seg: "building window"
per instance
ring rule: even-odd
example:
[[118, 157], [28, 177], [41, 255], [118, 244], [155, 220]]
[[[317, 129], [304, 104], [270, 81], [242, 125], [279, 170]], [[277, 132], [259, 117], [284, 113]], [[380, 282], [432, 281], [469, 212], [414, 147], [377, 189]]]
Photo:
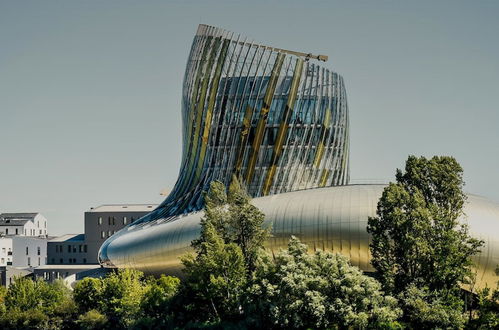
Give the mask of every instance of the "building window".
[[55, 264], [55, 260], [53, 257], [51, 260], [52, 265], [53, 264]]
[[99, 217], [98, 220], [98, 225], [102, 225], [102, 217]]
[[2, 253], [5, 253], [6, 252], [6, 248], [4, 246], [2, 249]]
[[125, 217], [127, 216], [123, 217], [123, 225], [126, 225], [127, 223], [127, 217]]
[[83, 258], [83, 263], [86, 264], [87, 260], [86, 262], [86, 258]]
[[76, 253], [77, 252], [76, 247], [77, 246], [73, 246], [73, 253]]
[[1, 258], [1, 263], [3, 264], [5, 262], [5, 258]]
[[27, 232], [25, 228], [24, 230], [24, 234], [26, 237]]
[[16, 235], [18, 235], [18, 228], [15, 229]]
[[112, 221], [111, 217], [109, 215], [108, 220], [108, 225], [111, 225]]
[[31, 261], [29, 256], [27, 259], [27, 262], [28, 266], [31, 266]]
[[40, 247], [37, 247], [37, 255], [41, 255], [41, 251]]
[[109, 230], [108, 232], [108, 236], [109, 238], [112, 234], [111, 235], [111, 230]]
[[6, 228], [6, 235], [8, 235], [8, 228]]
[[40, 266], [41, 262], [41, 260], [39, 256], [38, 258], [38, 266]]
[[69, 254], [70, 252], [71, 254], [71, 247], [72, 246], [68, 245], [68, 250], [67, 248]]
[[29, 253], [29, 247], [26, 247], [26, 255], [30, 254]]
[[84, 253], [87, 253], [87, 246], [85, 243], [84, 248]]
[[115, 218], [113, 215], [112, 220], [112, 224], [115, 225]]
[[105, 238], [105, 231], [101, 231], [101, 238]]
[[60, 264], [63, 264], [63, 260], [64, 259], [60, 258]]
[[80, 254], [83, 250], [82, 249], [82, 245], [79, 245], [79, 252]]
[[134, 217], [131, 217], [131, 223], [135, 222], [134, 221]]
[[40, 228], [39, 233], [39, 235], [42, 235], [42, 230]]

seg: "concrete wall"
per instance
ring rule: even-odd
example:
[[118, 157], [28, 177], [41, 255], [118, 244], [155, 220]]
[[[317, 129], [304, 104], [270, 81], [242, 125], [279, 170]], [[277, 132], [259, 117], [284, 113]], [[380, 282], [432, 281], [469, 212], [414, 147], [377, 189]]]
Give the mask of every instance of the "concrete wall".
[[33, 267], [41, 266], [46, 264], [47, 248], [47, 241], [45, 238], [25, 237], [15, 236], [11, 238], [12, 240], [12, 249], [13, 253], [12, 257], [12, 266], [17, 267], [24, 267], [28, 266]]
[[81, 240], [75, 240], [73, 241], [69, 240], [67, 241], [59, 241], [53, 242], [49, 241], [47, 245], [47, 264], [53, 265], [60, 264], [86, 264], [90, 262], [87, 256], [88, 247], [85, 241]]
[[8, 237], [0, 237], [0, 267], [3, 266], [11, 265], [12, 259], [12, 238]]
[[127, 211], [125, 207], [123, 211], [105, 212], [99, 212], [93, 211], [89, 212], [85, 212], [85, 242], [88, 246], [87, 261], [89, 263], [98, 263], [98, 252], [103, 242], [109, 237], [123, 228], [128, 224], [138, 219], [153, 210], [153, 208], [148, 211]]

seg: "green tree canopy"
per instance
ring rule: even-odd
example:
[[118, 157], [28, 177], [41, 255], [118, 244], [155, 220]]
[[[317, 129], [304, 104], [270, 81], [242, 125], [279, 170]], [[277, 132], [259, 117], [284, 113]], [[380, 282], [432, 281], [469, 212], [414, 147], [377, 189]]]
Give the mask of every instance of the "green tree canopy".
[[464, 303], [461, 297], [460, 286], [466, 283], [470, 283], [473, 278], [473, 263], [471, 257], [478, 252], [483, 242], [470, 236], [467, 225], [459, 221], [464, 215], [463, 208], [466, 201], [466, 196], [463, 191], [463, 171], [459, 163], [452, 157], [438, 156], [430, 158], [410, 156], [407, 160], [405, 170], [396, 170], [396, 183], [390, 183], [384, 190], [377, 207], [377, 216], [369, 218], [367, 231], [373, 236], [370, 246], [373, 265], [376, 269], [384, 289], [393, 294], [398, 294], [404, 313], [404, 320], [416, 328], [462, 328], [465, 321], [463, 310]]
[[343, 256], [322, 251], [317, 251], [314, 255], [307, 254], [307, 246], [301, 243], [297, 238], [293, 237], [289, 242], [288, 249], [276, 255], [275, 260], [268, 255], [260, 258], [254, 280], [250, 290], [248, 301], [251, 308], [248, 316], [259, 319], [258, 326], [263, 327], [290, 328], [306, 329], [345, 328], [387, 327], [396, 325], [395, 320], [400, 316], [401, 312], [397, 307], [397, 301], [392, 297], [383, 295], [380, 283], [374, 279], [364, 275], [357, 267], [351, 266], [347, 258]]
[[397, 170], [395, 183], [391, 183], [386, 187], [378, 204], [376, 217], [369, 218], [367, 231], [372, 234], [371, 252], [373, 265], [377, 270], [385, 289], [396, 293], [404, 291], [409, 285], [427, 286], [430, 290], [455, 289], [459, 284], [467, 282], [472, 275], [472, 257], [483, 243], [469, 235], [467, 225], [459, 222], [459, 217], [463, 216], [463, 207], [467, 197], [463, 192], [463, 170], [455, 158], [434, 156], [432, 159], [410, 156], [406, 162], [405, 171]]

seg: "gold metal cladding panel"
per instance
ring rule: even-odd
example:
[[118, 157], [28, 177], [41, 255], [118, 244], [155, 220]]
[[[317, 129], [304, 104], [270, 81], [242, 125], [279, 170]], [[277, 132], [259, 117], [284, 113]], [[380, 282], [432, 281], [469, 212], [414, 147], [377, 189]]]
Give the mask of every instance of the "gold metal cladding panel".
[[[385, 185], [347, 185], [298, 191], [263, 197], [253, 199], [252, 203], [266, 214], [266, 224], [272, 226], [272, 236], [266, 244], [267, 248], [274, 253], [285, 248], [291, 235], [295, 235], [313, 251], [322, 249], [343, 254], [351, 258], [351, 262], [365, 271], [374, 271], [370, 264], [369, 242], [370, 238], [366, 230], [368, 217], [375, 215], [377, 204]], [[181, 265], [179, 257], [190, 251], [190, 242], [198, 237], [200, 229], [199, 223], [204, 212], [196, 212], [182, 216], [178, 216], [175, 221], [166, 222], [137, 229], [133, 226], [125, 228], [110, 238], [110, 242], [104, 247], [109, 262], [120, 268], [130, 267], [139, 269], [151, 274], [169, 274], [180, 275]], [[498, 278], [494, 274], [495, 267], [499, 262], [499, 204], [475, 195], [469, 195], [465, 210], [467, 217], [460, 220], [469, 224], [470, 234], [485, 241], [485, 245], [482, 250], [474, 259], [477, 265], [477, 278], [479, 286], [494, 286]]]
[[210, 131], [212, 119], [213, 108], [214, 108], [216, 99], [223, 66], [225, 62], [225, 58], [229, 44], [230, 40], [224, 40], [221, 52], [218, 59], [214, 77], [213, 78], [213, 82], [210, 91], [209, 99], [207, 108], [204, 128], [202, 136], [202, 142], [200, 156], [198, 162], [198, 167], [196, 173], [196, 179], [199, 179], [200, 174], [204, 164], [204, 160], [206, 152]]
[[276, 139], [270, 164], [270, 169], [268, 170], [263, 189], [263, 195], [267, 195], [269, 193], [270, 187], [274, 178], [277, 163], [281, 155], [283, 144], [287, 135], [290, 117], [293, 111], [297, 96], [297, 93], [303, 69], [303, 59], [296, 59], [294, 72], [286, 105], [284, 109]]
[[187, 176], [188, 180], [186, 183], [184, 191], [188, 190], [192, 185], [192, 173], [195, 167], [194, 162], [198, 155], [197, 150], [199, 143], [200, 132], [201, 128], [201, 124], [205, 113], [204, 112], [207, 91], [209, 84], [213, 67], [214, 60], [220, 43], [220, 38], [216, 38], [213, 46], [211, 49], [203, 75], [203, 80], [201, 88], [201, 92], [197, 104], [196, 114], [195, 129], [193, 134], [192, 151], [191, 156], [188, 167], [189, 174]]
[[260, 147], [262, 142], [269, 111], [270, 111], [271, 104], [281, 69], [285, 56], [283, 53], [279, 53], [275, 62], [267, 87], [262, 106], [260, 113], [260, 117], [256, 128], [255, 137], [254, 141], [252, 145], [252, 154], [251, 154], [245, 178], [245, 182], [248, 184], [251, 184], [254, 172], [254, 168], [259, 154]]
[[199, 45], [203, 47], [201, 58], [196, 61], [197, 65], [197, 72], [194, 78], [194, 82], [192, 90], [192, 95], [189, 96], [186, 104], [187, 109], [184, 108], [187, 112], [188, 121], [187, 126], [188, 130], [186, 134], [187, 138], [185, 142], [187, 143], [185, 155], [182, 165], [183, 170], [180, 174], [179, 181], [176, 185], [176, 189], [172, 190], [172, 195], [180, 195], [185, 187], [184, 183], [189, 172], [188, 168], [188, 164], [190, 164], [190, 160], [194, 155], [192, 151], [194, 140], [193, 132], [195, 124], [196, 112], [196, 102], [199, 90], [199, 84], [201, 80], [204, 66], [207, 55], [211, 47], [212, 36], [207, 36], [204, 43]]

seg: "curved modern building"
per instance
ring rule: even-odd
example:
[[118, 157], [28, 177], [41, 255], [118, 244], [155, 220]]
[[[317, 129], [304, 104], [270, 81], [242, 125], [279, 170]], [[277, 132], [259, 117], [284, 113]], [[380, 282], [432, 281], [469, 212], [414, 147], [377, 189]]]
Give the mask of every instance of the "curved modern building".
[[[285, 248], [291, 235], [296, 235], [312, 249], [322, 249], [342, 253], [363, 270], [370, 271], [369, 236], [366, 231], [368, 216], [374, 216], [384, 185], [347, 185], [349, 178], [348, 112], [343, 77], [318, 64], [325, 56], [280, 49], [249, 41], [242, 36], [214, 27], [200, 25], [192, 45], [185, 72], [182, 100], [183, 138], [183, 152], [181, 170], [177, 182], [171, 193], [157, 209], [110, 237], [103, 245], [99, 253], [99, 261], [106, 267], [134, 267], [148, 273], [179, 273], [181, 267], [179, 257], [190, 250], [190, 242], [199, 236], [204, 192], [212, 180], [218, 180], [228, 185], [233, 175], [240, 177], [253, 198], [253, 203], [266, 214], [266, 221], [272, 225], [273, 236], [267, 243], [268, 248], [274, 250]], [[494, 266], [499, 263], [499, 205], [471, 195], [466, 210], [472, 232], [486, 241], [486, 247], [478, 257], [479, 281], [492, 283]]]

